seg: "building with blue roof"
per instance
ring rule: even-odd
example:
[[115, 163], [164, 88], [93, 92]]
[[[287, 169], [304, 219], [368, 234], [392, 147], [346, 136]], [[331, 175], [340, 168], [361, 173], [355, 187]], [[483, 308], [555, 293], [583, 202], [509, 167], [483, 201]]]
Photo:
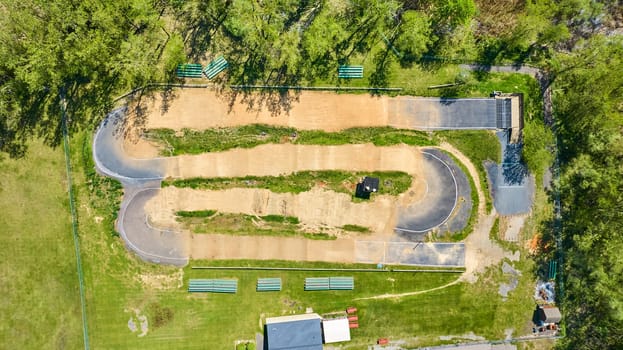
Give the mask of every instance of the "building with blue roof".
[[264, 350], [323, 350], [323, 340], [321, 326], [321, 317], [316, 313], [307, 314], [267, 318], [264, 330]]

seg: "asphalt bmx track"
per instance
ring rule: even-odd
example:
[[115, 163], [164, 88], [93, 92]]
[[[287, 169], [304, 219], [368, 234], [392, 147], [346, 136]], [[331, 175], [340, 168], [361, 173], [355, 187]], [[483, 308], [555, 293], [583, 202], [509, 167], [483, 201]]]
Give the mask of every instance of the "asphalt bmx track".
[[[116, 225], [118, 231], [129, 249], [146, 261], [182, 266], [187, 264], [192, 255], [192, 238], [190, 234], [163, 229], [150, 225], [144, 207], [149, 200], [158, 195], [161, 182], [173, 157], [146, 159], [135, 159], [126, 154], [123, 148], [123, 139], [124, 125], [126, 121], [125, 108], [120, 108], [109, 113], [96, 132], [93, 142], [93, 154], [97, 170], [104, 175], [114, 178], [122, 182], [125, 191]], [[460, 186], [469, 187], [466, 177], [451, 159], [436, 149], [423, 150], [427, 183], [427, 198], [401, 211], [396, 224], [396, 231], [406, 233], [420, 233], [429, 231], [445, 223], [453, 216], [461, 190]], [[378, 262], [392, 264], [440, 266], [464, 266], [465, 248], [463, 243], [424, 243], [397, 239], [388, 241], [354, 241], [354, 255], [346, 260], [353, 262]], [[332, 257], [330, 251], [326, 257]]]

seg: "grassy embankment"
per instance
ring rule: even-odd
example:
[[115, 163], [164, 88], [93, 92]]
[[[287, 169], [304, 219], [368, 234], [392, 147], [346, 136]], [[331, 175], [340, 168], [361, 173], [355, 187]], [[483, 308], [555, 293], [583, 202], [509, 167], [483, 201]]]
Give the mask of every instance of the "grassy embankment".
[[[451, 144], [467, 157], [468, 157], [479, 173], [479, 185], [483, 190], [485, 197], [485, 203], [487, 212], [491, 211], [493, 205], [488, 183], [488, 178], [484, 163], [486, 160], [497, 162], [501, 161], [501, 147], [497, 138], [494, 134], [488, 131], [481, 130], [477, 131], [467, 130], [465, 131], [441, 131], [436, 133], [437, 136]], [[471, 175], [467, 177], [472, 181]]]

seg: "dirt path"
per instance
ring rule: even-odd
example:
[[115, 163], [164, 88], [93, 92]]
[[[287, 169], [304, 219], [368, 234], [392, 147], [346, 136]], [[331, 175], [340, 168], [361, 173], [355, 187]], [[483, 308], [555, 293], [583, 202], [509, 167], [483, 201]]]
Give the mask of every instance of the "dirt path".
[[385, 294], [368, 297], [353, 299], [356, 300], [374, 300], [381, 299], [398, 298], [423, 294], [436, 291], [447, 288], [451, 286], [455, 285], [461, 282], [461, 277], [449, 283], [438, 287], [425, 290], [417, 291], [413, 292], [409, 292], [394, 294]]
[[403, 171], [412, 175], [417, 178], [424, 178], [423, 171], [423, 155], [418, 148], [406, 145], [399, 145], [387, 147], [378, 147], [371, 144], [364, 144], [329, 146], [285, 144], [265, 144], [249, 149], [234, 149], [223, 152], [179, 156], [163, 159], [166, 163], [166, 176], [176, 178], [209, 177], [234, 177], [251, 175], [260, 176], [277, 176], [305, 170], [388, 171]]
[[263, 236], [239, 236], [216, 234], [193, 235], [191, 255], [193, 259], [237, 259], [270, 260], [279, 259], [295, 261], [318, 261], [351, 263], [356, 260], [354, 256], [355, 248], [353, 239], [322, 240], [313, 240], [302, 238], [294, 238]]
[[162, 94], [156, 94], [143, 100], [139, 115], [134, 115], [146, 129], [165, 128], [180, 130], [185, 128], [196, 129], [245, 125], [257, 123], [293, 127], [300, 129], [315, 129], [329, 131], [336, 131], [352, 127], [387, 126], [387, 103], [388, 97], [365, 94], [337, 94], [333, 92], [305, 91], [297, 93], [291, 92], [281, 98], [278, 104], [268, 104], [264, 101], [265, 95], [253, 93], [246, 96], [240, 94], [234, 98], [234, 91], [221, 93], [209, 88], [182, 88], [173, 90], [165, 99]]

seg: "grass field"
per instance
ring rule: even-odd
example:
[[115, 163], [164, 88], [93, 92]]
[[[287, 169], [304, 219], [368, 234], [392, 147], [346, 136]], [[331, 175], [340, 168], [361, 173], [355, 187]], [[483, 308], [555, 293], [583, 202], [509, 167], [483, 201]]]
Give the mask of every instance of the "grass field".
[[82, 325], [77, 272], [68, 203], [66, 176], [62, 149], [53, 149], [33, 141], [25, 159], [18, 160], [0, 159], [0, 248], [0, 316], [0, 348], [13, 349], [79, 349], [82, 345]]

